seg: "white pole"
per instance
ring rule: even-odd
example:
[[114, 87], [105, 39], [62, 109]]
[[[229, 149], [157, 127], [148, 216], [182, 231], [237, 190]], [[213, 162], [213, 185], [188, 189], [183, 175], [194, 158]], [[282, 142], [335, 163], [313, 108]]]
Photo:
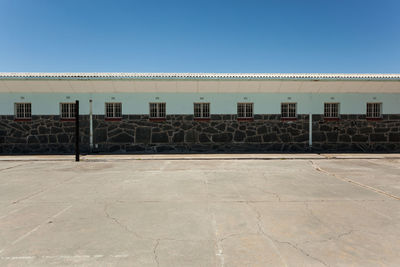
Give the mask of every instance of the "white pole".
[[89, 101], [89, 105], [90, 111], [89, 109], [90, 123], [90, 150], [92, 153], [93, 149], [93, 120], [92, 103], [92, 99], [90, 99]]
[[309, 116], [309, 147], [312, 148], [312, 114], [310, 111]]

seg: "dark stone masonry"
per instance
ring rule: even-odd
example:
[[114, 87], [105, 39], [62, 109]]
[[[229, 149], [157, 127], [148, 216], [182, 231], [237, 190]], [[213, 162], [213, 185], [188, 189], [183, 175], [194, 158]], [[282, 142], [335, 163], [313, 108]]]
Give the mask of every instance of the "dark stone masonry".
[[[102, 115], [93, 115], [94, 139], [94, 152], [114, 153], [172, 153], [251, 152], [304, 152], [308, 151], [321, 152], [400, 152], [400, 115], [384, 115], [381, 120], [367, 120], [364, 115], [341, 115], [340, 120], [332, 121], [327, 121], [320, 115], [313, 115], [313, 145], [311, 151], [309, 147], [309, 120], [308, 115], [299, 115], [296, 121], [282, 121], [279, 115], [255, 115], [254, 120], [246, 121], [238, 121], [235, 115], [212, 115], [210, 120], [194, 120], [193, 115], [170, 115], [163, 121], [151, 121], [147, 115], [126, 115], [119, 121], [107, 121]], [[13, 116], [0, 116], [0, 154], [33, 154], [48, 153], [52, 154], [73, 153], [74, 149], [74, 141], [75, 121], [61, 121], [59, 116], [33, 116], [31, 121], [15, 121]], [[80, 116], [81, 136], [81, 151], [85, 153], [89, 152], [89, 115]]]

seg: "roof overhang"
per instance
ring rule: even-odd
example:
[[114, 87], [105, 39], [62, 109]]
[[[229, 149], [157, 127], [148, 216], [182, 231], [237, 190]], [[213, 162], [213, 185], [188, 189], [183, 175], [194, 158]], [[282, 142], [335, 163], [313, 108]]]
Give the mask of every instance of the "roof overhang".
[[354, 80], [358, 81], [363, 80], [367, 81], [400, 80], [400, 74], [350, 74], [320, 73], [0, 73], [0, 79], [5, 80], [11, 79], [48, 80], [60, 79], [77, 80], [161, 80], [293, 80], [297, 81], [302, 80], [332, 80], [336, 81], [349, 80]]
[[83, 80], [48, 80], [44, 79], [4, 80], [0, 80], [0, 93], [66, 93], [70, 94], [77, 93], [400, 93], [400, 81], [333, 81], [321, 80], [317, 81], [307, 80], [203, 80], [93, 80], [89, 79]]

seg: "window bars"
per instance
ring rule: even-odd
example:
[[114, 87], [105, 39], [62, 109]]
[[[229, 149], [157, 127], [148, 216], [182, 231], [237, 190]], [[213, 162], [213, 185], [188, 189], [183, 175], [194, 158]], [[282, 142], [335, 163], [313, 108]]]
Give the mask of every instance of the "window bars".
[[75, 117], [75, 103], [60, 103], [60, 114], [62, 119], [74, 119]]
[[18, 119], [30, 119], [32, 115], [31, 114], [31, 103], [15, 103], [15, 117]]
[[237, 106], [237, 114], [238, 118], [252, 118], [253, 116], [253, 103], [238, 103]]
[[324, 103], [324, 117], [327, 118], [339, 118], [339, 103]]
[[281, 103], [281, 117], [284, 118], [296, 118], [297, 114], [297, 110], [296, 109], [297, 103]]
[[210, 116], [210, 103], [194, 103], [194, 117], [197, 118], [209, 118]]
[[106, 118], [121, 118], [122, 116], [122, 103], [105, 103], [105, 105], [106, 113], [105, 111]]
[[369, 118], [381, 118], [382, 104], [380, 103], [367, 103], [367, 108], [366, 117]]
[[166, 103], [162, 103], [156, 102], [158, 103], [150, 103], [150, 118], [165, 118], [166, 116]]

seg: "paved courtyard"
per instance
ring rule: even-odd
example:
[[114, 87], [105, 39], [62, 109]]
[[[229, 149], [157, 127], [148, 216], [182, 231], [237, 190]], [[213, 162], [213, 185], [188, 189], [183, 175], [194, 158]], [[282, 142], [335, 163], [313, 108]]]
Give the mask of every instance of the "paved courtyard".
[[400, 155], [287, 155], [172, 155], [150, 156], [88, 156], [78, 163], [72, 162], [72, 156], [0, 157], [0, 266], [261, 266], [400, 266]]

